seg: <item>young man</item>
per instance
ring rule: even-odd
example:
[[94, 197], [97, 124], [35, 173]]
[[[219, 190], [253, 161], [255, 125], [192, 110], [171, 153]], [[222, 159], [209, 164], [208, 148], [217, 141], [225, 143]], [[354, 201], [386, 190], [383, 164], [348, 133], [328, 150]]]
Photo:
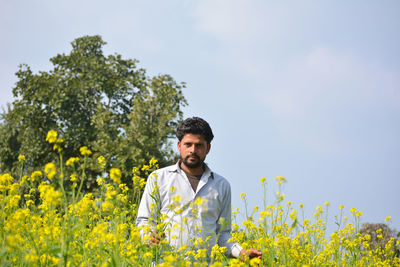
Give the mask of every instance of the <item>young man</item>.
[[185, 120], [178, 127], [176, 133], [178, 140], [177, 144], [181, 159], [174, 165], [157, 170], [149, 177], [139, 206], [136, 225], [149, 225], [151, 229], [149, 244], [153, 246], [158, 245], [162, 238], [157, 232], [151, 222], [158, 221], [155, 217], [156, 204], [167, 223], [166, 237], [170, 245], [177, 247], [191, 244], [189, 239], [200, 238], [207, 243], [209, 251], [217, 242], [219, 246], [227, 248], [227, 253], [234, 257], [246, 258], [261, 257], [261, 251], [254, 249], [243, 249], [239, 244], [227, 241], [231, 238], [231, 191], [229, 182], [221, 176], [210, 170], [204, 161], [211, 148], [211, 142], [214, 136], [208, 123], [201, 118], [193, 117]]

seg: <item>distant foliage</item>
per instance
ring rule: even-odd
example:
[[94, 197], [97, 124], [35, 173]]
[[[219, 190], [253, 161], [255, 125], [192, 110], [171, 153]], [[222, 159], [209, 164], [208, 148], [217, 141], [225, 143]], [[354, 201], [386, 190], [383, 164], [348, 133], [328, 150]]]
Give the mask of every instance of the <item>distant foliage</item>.
[[395, 230], [390, 228], [387, 224], [381, 223], [364, 223], [360, 229], [360, 233], [365, 236], [368, 236], [369, 240], [369, 245], [371, 249], [376, 250], [383, 250], [388, 249], [388, 250], [392, 249], [399, 257], [400, 253], [399, 247], [396, 246], [396, 241], [400, 240], [400, 233]]
[[[122, 172], [122, 180], [126, 180], [133, 166], [142, 165], [153, 157], [158, 158], [160, 166], [164, 166], [174, 161], [176, 156], [171, 148], [170, 140], [178, 123], [182, 118], [181, 108], [187, 103], [182, 93], [185, 83], [176, 83], [170, 75], [147, 76], [145, 70], [137, 67], [137, 61], [133, 59], [124, 59], [118, 54], [104, 56], [102, 49], [105, 43], [100, 36], [86, 36], [73, 40], [70, 54], [60, 54], [50, 59], [53, 65], [52, 69], [34, 74], [28, 65], [21, 65], [17, 73], [18, 81], [13, 91], [15, 101], [0, 115], [0, 171], [17, 175], [18, 154], [26, 155], [25, 166], [30, 173], [37, 170], [53, 159], [53, 148], [44, 142], [48, 130], [56, 130], [63, 139], [62, 145], [64, 159], [76, 156], [81, 144], [85, 144], [94, 153], [94, 157], [103, 156], [108, 167], [119, 167]], [[87, 166], [88, 174], [84, 186], [85, 190], [90, 190], [95, 184], [95, 178], [100, 172], [95, 161], [89, 159]]]

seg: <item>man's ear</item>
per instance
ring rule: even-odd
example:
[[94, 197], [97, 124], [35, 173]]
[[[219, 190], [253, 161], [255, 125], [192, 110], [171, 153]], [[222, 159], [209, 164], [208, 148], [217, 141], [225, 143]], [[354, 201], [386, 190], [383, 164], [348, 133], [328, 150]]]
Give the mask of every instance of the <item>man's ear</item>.
[[207, 146], [207, 154], [208, 154], [211, 148], [211, 143], [208, 143]]
[[178, 140], [177, 144], [177, 148], [180, 153], [180, 149], [181, 141]]

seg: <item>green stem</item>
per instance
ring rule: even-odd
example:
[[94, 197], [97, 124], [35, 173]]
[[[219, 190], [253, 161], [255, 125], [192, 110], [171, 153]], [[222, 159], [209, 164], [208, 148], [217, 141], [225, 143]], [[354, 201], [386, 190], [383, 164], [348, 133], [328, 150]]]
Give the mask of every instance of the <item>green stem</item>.
[[83, 183], [85, 176], [85, 171], [87, 156], [85, 155], [83, 168], [82, 169], [82, 176], [80, 185], [77, 193], [77, 197], [79, 198], [79, 194], [80, 195], [83, 184]]
[[61, 173], [59, 181], [60, 186], [65, 202], [64, 200], [64, 204], [65, 212], [67, 212], [66, 207], [67, 209], [67, 202], [68, 204], [66, 193], [63, 184], [64, 179], [63, 164], [63, 159], [61, 151], [59, 155], [60, 157], [60, 171]]

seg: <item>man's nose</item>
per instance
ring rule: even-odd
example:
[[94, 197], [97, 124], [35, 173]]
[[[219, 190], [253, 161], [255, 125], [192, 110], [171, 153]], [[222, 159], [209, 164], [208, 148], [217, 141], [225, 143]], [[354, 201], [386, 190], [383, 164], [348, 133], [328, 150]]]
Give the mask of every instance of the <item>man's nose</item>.
[[194, 145], [190, 146], [189, 151], [192, 155], [193, 154], [196, 152], [196, 147], [197, 146]]

